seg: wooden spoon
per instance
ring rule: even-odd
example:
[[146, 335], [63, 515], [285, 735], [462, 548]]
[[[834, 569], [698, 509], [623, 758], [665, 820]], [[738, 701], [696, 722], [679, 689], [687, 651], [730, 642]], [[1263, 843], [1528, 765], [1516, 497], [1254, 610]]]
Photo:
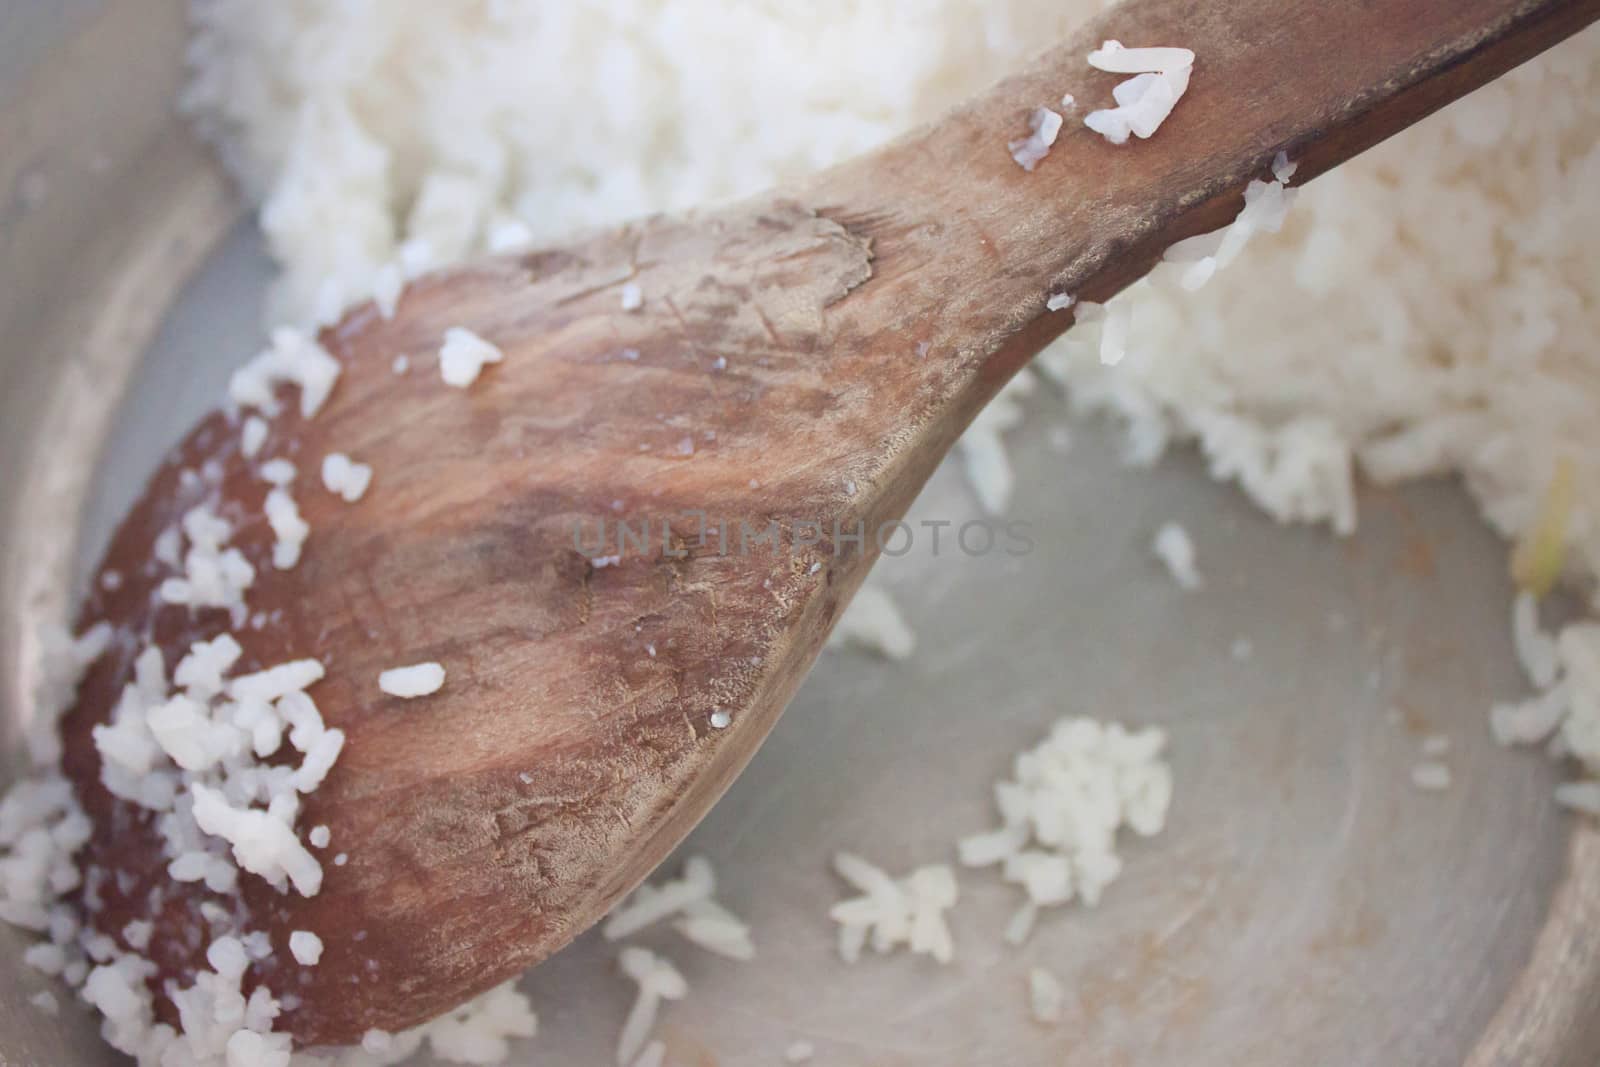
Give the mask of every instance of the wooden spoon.
[[[260, 458], [288, 457], [300, 467], [296, 498], [313, 531], [296, 569], [273, 569], [258, 464], [240, 455], [237, 417], [212, 414], [175, 451], [121, 527], [104, 563], [125, 581], [91, 596], [83, 620], [114, 619], [126, 636], [92, 670], [64, 727], [66, 766], [97, 826], [83, 861], [96, 869], [94, 925], [119, 940], [128, 919], [155, 919], [151, 952], [165, 976], [190, 984], [211, 935], [194, 910], [201, 894], [169, 882], [151, 819], [103, 790], [90, 728], [106, 719], [142, 641], [158, 642], [170, 668], [190, 643], [230, 629], [226, 614], [157, 606], [153, 542], [203, 495], [179, 471], [219, 463], [225, 515], [259, 574], [248, 600], [267, 624], [239, 631], [246, 669], [310, 655], [329, 669], [311, 693], [349, 743], [297, 824], [332, 828], [320, 895], [277, 894], [249, 875], [232, 906], [241, 924], [270, 931], [277, 953], [248, 976], [301, 1001], [282, 1021], [301, 1043], [352, 1042], [371, 1026], [395, 1032], [430, 1018], [546, 957], [597, 920], [658, 863], [723, 792], [770, 729], [878, 551], [872, 533], [899, 517], [970, 419], [1071, 318], [1044, 306], [1051, 292], [1102, 302], [1145, 272], [1172, 242], [1231, 222], [1246, 184], [1286, 150], [1305, 180], [1365, 149], [1594, 20], [1600, 0], [1231, 0], [1227, 3], [1132, 0], [935, 126], [787, 190], [708, 214], [643, 221], [533, 255], [486, 261], [411, 284], [391, 320], [361, 306], [322, 336], [345, 370], [318, 418], [278, 417]], [[1032, 174], [1007, 154], [1033, 109], [1072, 93], [1084, 109], [1107, 106], [1117, 77], [1090, 69], [1084, 57], [1104, 39], [1190, 47], [1199, 55], [1189, 92], [1154, 138], [1113, 147], [1069, 113], [1060, 141]], [[436, 356], [446, 329], [465, 325], [506, 352], [469, 391], [443, 385]], [[364, 499], [348, 505], [317, 485], [320, 459], [335, 450], [372, 464], [377, 478]], [[379, 692], [380, 671], [429, 659], [448, 669], [442, 692], [407, 702]], [[296, 966], [285, 945], [295, 929], [316, 931], [327, 947], [318, 967]], [[618, 519], [652, 536], [609, 566]], [[623, 284], [641, 286], [643, 310], [621, 310]], [[738, 545], [776, 522], [781, 545]], [[579, 552], [573, 531], [592, 543], [604, 523], [609, 547]]]

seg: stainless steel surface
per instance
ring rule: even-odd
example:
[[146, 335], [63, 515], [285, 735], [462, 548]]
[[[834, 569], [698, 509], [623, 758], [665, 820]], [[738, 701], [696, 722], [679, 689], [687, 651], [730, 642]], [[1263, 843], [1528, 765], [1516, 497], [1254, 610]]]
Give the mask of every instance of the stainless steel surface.
[[[920, 634], [917, 657], [901, 665], [830, 652], [745, 775], [688, 843], [717, 860], [722, 898], [753, 921], [760, 958], [740, 966], [655, 934], [690, 979], [692, 998], [667, 1008], [662, 1029], [672, 1064], [773, 1064], [795, 1038], [815, 1043], [818, 1064], [1458, 1064], [1478, 1045], [1477, 1062], [1594, 1062], [1600, 1052], [1565, 992], [1592, 978], [1594, 955], [1572, 930], [1593, 900], [1573, 879], [1529, 966], [1568, 859], [1572, 825], [1548, 800], [1558, 770], [1538, 755], [1496, 750], [1483, 727], [1487, 701], [1522, 687], [1508, 644], [1503, 551], [1453, 484], [1365, 497], [1361, 534], [1345, 543], [1315, 531], [1278, 529], [1183, 457], [1146, 473], [1121, 469], [1109, 433], [1077, 425], [1070, 454], [1050, 447], [1060, 401], [1036, 396], [1033, 417], [1015, 437], [1021, 487], [1014, 516], [1031, 522], [1038, 549], [1027, 557], [912, 554], [882, 571]], [[25, 707], [32, 622], [64, 605], [71, 567], [81, 573], [146, 471], [257, 342], [257, 302], [269, 270], [249, 226], [238, 225], [222, 181], [173, 116], [182, 22], [170, 0], [42, 7], [33, 0], [0, 0], [0, 703], [0, 728], [9, 750]], [[1016, 895], [986, 872], [963, 876], [954, 965], [874, 956], [849, 969], [835, 960], [826, 908], [842, 892], [825, 867], [832, 850], [853, 847], [893, 869], [950, 858], [954, 837], [990, 824], [988, 783], [1062, 713], [1161, 723], [1171, 731], [1178, 799], [1166, 834], [1127, 846], [1128, 871], [1099, 908], [1051, 912], [1025, 949], [1004, 949], [997, 936]], [[608, 946], [591, 935], [525, 979], [542, 1020], [525, 1058], [554, 1064], [607, 1062], [629, 998]], [[25, 1002], [48, 982], [20, 965], [21, 937], [0, 933], [0, 1064], [64, 1067], [115, 1062], [75, 1010], [50, 1020]], [[1153, 528], [1175, 517], [1195, 535], [1207, 588], [1184, 595], [1158, 569], [1146, 551]], [[1066, 1023], [1052, 1032], [1027, 1021], [1024, 974], [1047, 963], [1073, 990]], [[1443, 794], [1419, 794], [1408, 780], [1422, 732], [1449, 733], [1456, 784]], [[917, 507], [920, 515], [961, 521], [976, 511], [958, 474], [945, 469]], [[1594, 835], [1581, 833], [1572, 857], [1594, 865]], [[1239, 637], [1254, 643], [1248, 661], [1229, 655]]]
[[[182, 6], [176, 2], [109, 4], [92, 0], [0, 0], [0, 743], [6, 752], [4, 779], [20, 761], [15, 746], [32, 687], [37, 619], [61, 616], [67, 602], [78, 515], [122, 387], [179, 288], [235, 214], [226, 184], [173, 117], [172, 98], [181, 80]], [[118, 1062], [98, 1039], [98, 1026], [62, 992], [62, 1016], [51, 1019], [27, 1003], [27, 995], [47, 985], [19, 960], [26, 940], [6, 927], [0, 934], [0, 1060], [7, 1067], [65, 1067]]]

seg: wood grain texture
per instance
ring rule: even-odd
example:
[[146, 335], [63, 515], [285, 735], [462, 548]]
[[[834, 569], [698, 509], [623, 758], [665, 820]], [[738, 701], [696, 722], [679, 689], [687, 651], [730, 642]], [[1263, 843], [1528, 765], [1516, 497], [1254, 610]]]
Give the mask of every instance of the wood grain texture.
[[[833, 534], [898, 518], [967, 423], [1020, 366], [1072, 321], [1043, 307], [1051, 290], [1101, 301], [1144, 273], [1169, 243], [1228, 222], [1247, 182], [1285, 149], [1314, 176], [1593, 20], [1600, 0], [1391, 0], [1286, 6], [1279, 0], [1214, 4], [1134, 0], [939, 124], [782, 193], [687, 219], [652, 219], [545, 252], [466, 267], [412, 284], [391, 322], [364, 306], [323, 336], [346, 372], [318, 419], [278, 418], [263, 457], [289, 456], [301, 470], [295, 494], [313, 532], [297, 569], [275, 572], [261, 507], [266, 487], [238, 451], [236, 423], [214, 414], [176, 451], [117, 534], [106, 562], [128, 580], [86, 604], [83, 620], [116, 619], [124, 636], [92, 672], [66, 725], [68, 767], [99, 827], [85, 858], [105, 871], [95, 923], [113, 936], [134, 916], [159, 920], [154, 952], [167, 973], [188, 984], [207, 943], [189, 891], [167, 884], [152, 821], [102, 790], [89, 730], [108, 715], [141, 641], [156, 640], [172, 665], [189, 643], [227, 629], [225, 616], [156, 605], [157, 570], [145, 567], [156, 535], [201, 498], [178, 473], [216, 459], [235, 539], [259, 570], [250, 605], [274, 621], [240, 635], [247, 668], [313, 655], [329, 668], [312, 695], [349, 744], [299, 825], [326, 823], [349, 865], [331, 866], [319, 897], [281, 896], [247, 878], [237, 920], [272, 932], [278, 954], [249, 977], [304, 1000], [284, 1021], [303, 1043], [355, 1041], [366, 1028], [404, 1029], [536, 963], [595, 921], [665, 856], [730, 783], [771, 727], [874, 557]], [[1023, 173], [1005, 151], [1032, 109], [1071, 91], [1085, 108], [1106, 105], [1116, 77], [1089, 70], [1083, 56], [1104, 38], [1190, 45], [1199, 55], [1190, 92], [1154, 139], [1115, 148], [1073, 121], [1036, 173]], [[469, 326], [507, 354], [465, 393], [439, 382], [436, 353], [446, 328]], [[722, 530], [780, 528], [785, 546], [808, 519], [823, 528], [815, 545], [741, 553], [700, 537], [699, 512]], [[402, 702], [378, 692], [379, 671], [428, 659], [444, 663], [450, 678], [436, 697]], [[344, 504], [316, 484], [320, 459], [335, 450], [375, 466], [374, 486], [359, 504]], [[651, 544], [600, 568], [573, 538], [622, 518], [656, 532]], [[291, 929], [316, 930], [328, 947], [319, 967], [296, 968], [285, 950]], [[644, 310], [620, 311], [625, 282], [642, 286]], [[716, 709], [732, 714], [727, 730], [709, 726]]]

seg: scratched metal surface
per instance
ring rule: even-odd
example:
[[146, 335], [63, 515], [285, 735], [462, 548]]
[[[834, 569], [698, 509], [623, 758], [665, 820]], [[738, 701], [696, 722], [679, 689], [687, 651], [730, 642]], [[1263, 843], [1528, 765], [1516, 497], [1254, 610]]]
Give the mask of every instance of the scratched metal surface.
[[[1106, 429], [1075, 424], [1071, 450], [1057, 448], [1061, 400], [1043, 391], [1014, 441], [1020, 486], [1012, 517], [1030, 522], [1037, 549], [1025, 557], [914, 553], [881, 571], [919, 633], [916, 656], [891, 665], [854, 652], [828, 653], [751, 767], [685, 846], [716, 860], [722, 900], [752, 921], [760, 957], [746, 966], [709, 956], [663, 932], [646, 936], [689, 976], [692, 997], [666, 1009], [661, 1029], [672, 1064], [772, 1064], [802, 1038], [827, 1065], [1132, 1064], [1456, 1064], [1466, 1058], [1524, 967], [1563, 867], [1569, 824], [1548, 801], [1556, 770], [1540, 757], [1495, 750], [1483, 725], [1488, 700], [1521, 691], [1507, 636], [1503, 551], [1453, 484], [1365, 496], [1361, 533], [1344, 543], [1318, 531], [1278, 529], [1183, 456], [1145, 473], [1123, 470]], [[0, 249], [0, 737], [11, 747], [24, 707], [31, 621], [55, 611], [156, 458], [220, 392], [229, 368], [253, 350], [267, 265], [254, 230], [237, 220], [223, 184], [169, 114], [182, 31], [176, 3], [0, 3]], [[1050, 912], [1024, 949], [1005, 949], [997, 935], [1017, 897], [989, 873], [963, 874], [952, 966], [901, 956], [838, 963], [825, 910], [844, 891], [826, 869], [831, 851], [851, 847], [895, 870], [951, 858], [954, 837], [990, 825], [989, 782], [1063, 713], [1162, 724], [1170, 733], [1178, 799], [1164, 835], [1127, 846], [1127, 873], [1098, 908]], [[606, 1063], [629, 1000], [610, 945], [590, 935], [524, 979], [541, 1015], [541, 1034], [515, 1062]], [[0, 931], [0, 1064], [65, 1066], [113, 1063], [74, 1007], [52, 1020], [25, 1003], [46, 981], [20, 965], [21, 938]], [[1184, 595], [1149, 558], [1149, 536], [1165, 519], [1183, 520], [1196, 540], [1207, 587]], [[1028, 1021], [1024, 976], [1042, 963], [1071, 989], [1066, 1020], [1052, 1031]], [[1409, 784], [1421, 734], [1448, 733], [1455, 786], [1422, 795]], [[978, 513], [957, 471], [943, 470], [913, 516], [961, 521]], [[72, 55], [72, 77], [39, 59]], [[1229, 655], [1240, 637], [1254, 646], [1247, 661]]]

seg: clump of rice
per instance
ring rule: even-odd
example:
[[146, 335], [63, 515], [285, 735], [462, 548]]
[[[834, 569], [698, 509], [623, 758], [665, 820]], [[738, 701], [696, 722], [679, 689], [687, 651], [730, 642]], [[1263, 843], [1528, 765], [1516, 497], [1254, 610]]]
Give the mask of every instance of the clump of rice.
[[1159, 47], [1127, 48], [1112, 39], [1088, 55], [1089, 64], [1099, 70], [1134, 76], [1118, 84], [1112, 91], [1117, 107], [1092, 111], [1085, 118], [1085, 125], [1116, 145], [1125, 144], [1131, 134], [1142, 139], [1151, 137], [1168, 117], [1187, 90], [1196, 54], [1185, 48]]
[[235, 372], [230, 379], [229, 400], [240, 408], [253, 408], [268, 416], [276, 415], [280, 409], [276, 393], [280, 385], [292, 385], [298, 387], [300, 413], [307, 418], [315, 416], [326, 401], [338, 379], [341, 369], [339, 363], [306, 333], [289, 326], [279, 326], [272, 333], [270, 346]]
[[373, 471], [371, 466], [353, 461], [350, 457], [342, 453], [334, 452], [324, 458], [321, 469], [322, 482], [325, 488], [350, 503], [358, 501], [364, 496], [371, 483]]
[[836, 903], [828, 914], [838, 925], [838, 952], [846, 963], [856, 963], [863, 948], [870, 944], [875, 952], [886, 953], [903, 946], [913, 953], [927, 955], [941, 963], [949, 963], [954, 957], [954, 943], [944, 914], [956, 904], [959, 894], [953, 869], [942, 864], [919, 867], [903, 878], [895, 878], [856, 854], [841, 852], [834, 855], [833, 866], [837, 875], [861, 895]]
[[[1538, 617], [1538, 604], [1532, 593], [1523, 592], [1514, 600], [1511, 623], [1512, 641], [1534, 694], [1520, 701], [1498, 702], [1490, 710], [1490, 726], [1496, 740], [1505, 745], [1553, 745], [1561, 754], [1575, 756], [1590, 768], [1600, 767], [1600, 623], [1589, 621], [1570, 623], [1557, 634], [1544, 630]], [[1569, 806], [1583, 810], [1583, 804], [1571, 800], [1588, 795], [1575, 785], [1557, 797]]]
[[688, 992], [687, 984], [680, 972], [666, 959], [642, 947], [631, 946], [623, 949], [618, 958], [619, 969], [637, 984], [636, 999], [625, 1021], [618, 1041], [616, 1061], [622, 1067], [628, 1067], [640, 1054], [654, 1028], [662, 1000], [681, 1000]]
[[961, 839], [958, 846], [959, 861], [966, 867], [1000, 866], [1004, 879], [1022, 888], [1026, 898], [1006, 929], [1006, 940], [1017, 945], [1028, 938], [1040, 908], [1063, 905], [1076, 899], [1092, 907], [1124, 868], [1117, 847], [1118, 830], [1126, 828], [1145, 838], [1162, 831], [1172, 796], [1172, 770], [1161, 757], [1166, 743], [1165, 732], [1153, 727], [1131, 732], [1118, 723], [1103, 724], [1091, 718], [1065, 718], [1058, 721], [1044, 741], [1014, 758], [1012, 777], [995, 784], [994, 797], [1002, 822], [998, 828]]
[[265, 514], [274, 535], [274, 542], [272, 559], [275, 567], [284, 570], [291, 569], [298, 564], [304, 544], [310, 533], [310, 527], [302, 518], [295, 500], [288, 490], [280, 486], [270, 490], [265, 499]]
[[[292, 661], [246, 675], [233, 673], [242, 651], [230, 634], [193, 644], [168, 675], [161, 651], [150, 645], [136, 655], [133, 674], [107, 722], [94, 728], [91, 737], [101, 761], [101, 782], [113, 795], [147, 811], [160, 834], [169, 876], [224, 896], [233, 892], [243, 871], [262, 878], [282, 892], [316, 895], [323, 872], [293, 830], [302, 796], [317, 790], [343, 747], [343, 733], [325, 726], [307, 689], [323, 676], [316, 660]], [[209, 900], [203, 916], [214, 928], [203, 969], [186, 986], [172, 981], [164, 989], [182, 1018], [182, 1031], [157, 1023], [149, 979], [156, 966], [142, 955], [151, 943], [159, 897], [149, 901], [150, 915], [125, 923], [121, 943], [93, 930], [63, 898], [106, 872], [81, 872], [72, 857], [93, 832], [66, 779], [52, 765], [14, 787], [0, 804], [0, 918], [38, 931], [49, 938], [27, 949], [26, 961], [80, 989], [81, 997], [105, 1017], [102, 1032], [109, 1043], [147, 1067], [180, 1060], [206, 1067], [288, 1067], [290, 1036], [272, 1031], [281, 1007], [263, 986], [245, 997], [240, 986], [252, 961], [272, 951], [261, 932], [215, 933], [216, 924], [233, 921], [231, 912]], [[105, 646], [99, 627], [66, 646], [78, 671]], [[74, 696], [76, 680], [63, 677], [48, 695], [66, 705]], [[292, 939], [294, 955], [303, 959], [314, 949], [307, 932]], [[266, 763], [286, 741], [301, 757]]]
[[166, 603], [187, 605], [192, 608], [215, 607], [242, 610], [245, 603], [245, 594], [255, 580], [255, 569], [237, 548], [226, 546], [233, 533], [231, 524], [217, 516], [205, 505], [189, 510], [182, 519], [180, 528], [187, 547], [184, 551], [182, 576], [165, 579], [158, 589], [158, 595]]
[[1188, 293], [1200, 289], [1220, 270], [1231, 265], [1255, 235], [1278, 233], [1282, 228], [1298, 191], [1289, 189], [1287, 185], [1298, 167], [1281, 152], [1274, 158], [1271, 181], [1256, 179], [1247, 184], [1244, 194], [1244, 207], [1229, 226], [1215, 232], [1196, 236], [1176, 243], [1163, 252], [1163, 264], [1175, 264], [1182, 268], [1178, 276], [1178, 286]]
[[715, 899], [716, 884], [715, 873], [709, 860], [702, 856], [691, 856], [686, 860], [681, 877], [641, 886], [610, 913], [601, 928], [604, 937], [613, 941], [628, 938], [658, 923], [669, 920], [677, 933], [700, 948], [731, 959], [747, 961], [755, 957], [755, 949], [748, 925]]

